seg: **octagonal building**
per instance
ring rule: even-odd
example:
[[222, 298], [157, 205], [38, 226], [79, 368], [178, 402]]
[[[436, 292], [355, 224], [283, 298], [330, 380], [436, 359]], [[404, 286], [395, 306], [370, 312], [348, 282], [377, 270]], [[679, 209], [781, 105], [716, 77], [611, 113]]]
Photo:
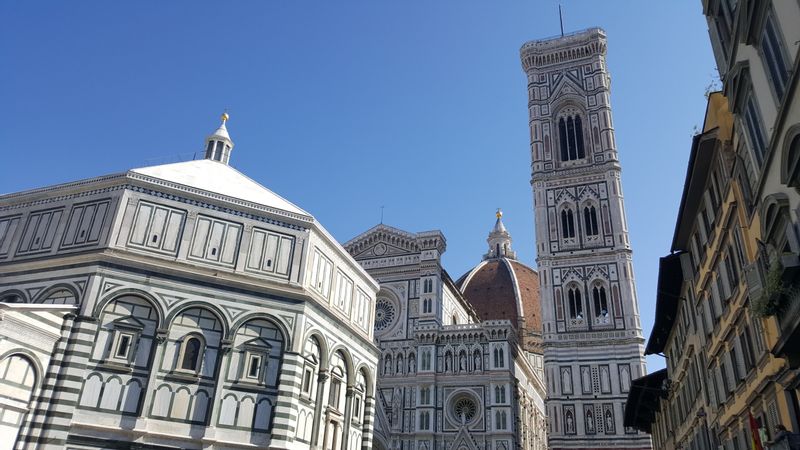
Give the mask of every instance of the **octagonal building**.
[[311, 448], [350, 449], [371, 448], [375, 376], [378, 353], [373, 341], [373, 313], [378, 285], [310, 214], [229, 166], [233, 144], [226, 127], [227, 114], [219, 128], [206, 139], [204, 159], [150, 167], [0, 196], [0, 313], [0, 369], [0, 406], [7, 419], [0, 422], [0, 449], [237, 449], [244, 448], [307, 449]]

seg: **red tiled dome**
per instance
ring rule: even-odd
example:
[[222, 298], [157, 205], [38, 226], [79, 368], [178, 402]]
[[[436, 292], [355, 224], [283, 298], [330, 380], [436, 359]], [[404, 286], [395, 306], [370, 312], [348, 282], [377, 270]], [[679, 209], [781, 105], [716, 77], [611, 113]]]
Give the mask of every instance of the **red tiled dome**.
[[518, 329], [523, 346], [527, 349], [533, 349], [541, 343], [542, 328], [538, 273], [533, 269], [513, 259], [503, 257], [486, 259], [459, 279], [456, 284], [466, 298], [477, 312], [481, 320], [509, 320]]

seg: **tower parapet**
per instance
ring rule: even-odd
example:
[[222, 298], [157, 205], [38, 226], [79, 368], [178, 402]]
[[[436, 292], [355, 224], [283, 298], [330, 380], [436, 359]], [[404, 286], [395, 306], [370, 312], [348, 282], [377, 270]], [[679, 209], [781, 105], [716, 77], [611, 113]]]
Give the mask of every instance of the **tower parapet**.
[[606, 32], [600, 28], [595, 27], [574, 32], [563, 36], [559, 36], [537, 40], [528, 41], [521, 47], [520, 52], [523, 68], [526, 72], [533, 68], [562, 64], [595, 55], [606, 56]]

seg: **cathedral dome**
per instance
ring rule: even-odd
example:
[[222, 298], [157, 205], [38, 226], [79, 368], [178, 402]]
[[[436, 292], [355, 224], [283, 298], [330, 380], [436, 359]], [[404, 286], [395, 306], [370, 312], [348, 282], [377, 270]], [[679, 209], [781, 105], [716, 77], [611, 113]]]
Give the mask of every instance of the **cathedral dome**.
[[541, 343], [542, 326], [539, 293], [539, 277], [537, 271], [516, 260], [516, 255], [511, 249], [511, 238], [501, 221], [502, 213], [498, 212], [497, 221], [487, 240], [490, 246], [489, 252], [484, 256], [484, 260], [464, 275], [455, 283], [482, 320], [509, 320], [517, 328], [524, 348], [535, 351]]

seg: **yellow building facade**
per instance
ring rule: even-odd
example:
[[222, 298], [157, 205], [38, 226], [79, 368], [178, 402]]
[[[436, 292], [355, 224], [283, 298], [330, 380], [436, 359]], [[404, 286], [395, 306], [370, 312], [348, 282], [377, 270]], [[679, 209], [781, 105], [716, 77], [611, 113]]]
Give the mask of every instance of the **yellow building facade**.
[[671, 253], [660, 261], [655, 322], [645, 354], [660, 354], [666, 358], [667, 368], [634, 381], [626, 409], [626, 425], [651, 433], [655, 449], [715, 449], [738, 450], [750, 448], [749, 419], [751, 412], [763, 430], [764, 441], [772, 439], [775, 426], [780, 423], [792, 427], [797, 395], [784, 381], [792, 372], [786, 360], [771, 354], [778, 336], [776, 320], [764, 317], [759, 304], [765, 271], [759, 268], [763, 251], [760, 210], [749, 197], [748, 186], [742, 186], [742, 173], [748, 169], [735, 150], [741, 146], [734, 118], [722, 93], [711, 93], [702, 132], [694, 137]]

